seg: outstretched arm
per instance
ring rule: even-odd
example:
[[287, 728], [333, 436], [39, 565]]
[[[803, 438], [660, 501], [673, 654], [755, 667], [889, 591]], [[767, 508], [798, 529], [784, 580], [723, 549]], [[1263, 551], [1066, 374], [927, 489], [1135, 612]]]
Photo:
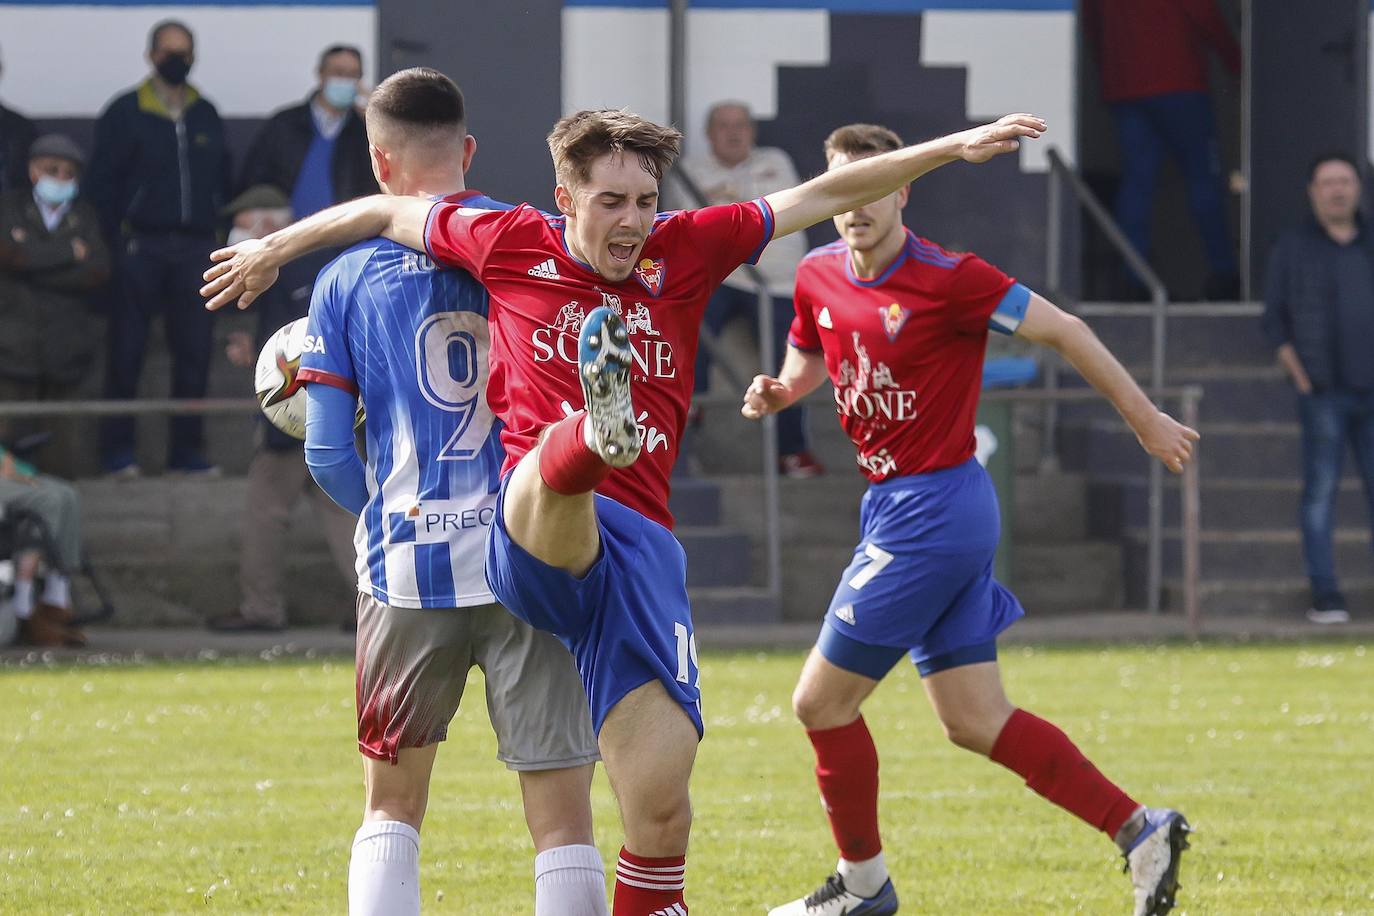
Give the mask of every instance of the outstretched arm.
[[1179, 423], [1167, 414], [1157, 409], [1125, 369], [1082, 320], [1061, 310], [1039, 295], [1033, 294], [1016, 333], [1021, 337], [1054, 349], [1079, 371], [1086, 380], [1114, 406], [1136, 435], [1143, 448], [1175, 473], [1180, 473], [1192, 456], [1192, 443], [1201, 438], [1196, 431]]
[[745, 393], [741, 413], [748, 419], [760, 419], [765, 415], [783, 410], [813, 391], [826, 380], [827, 371], [823, 355], [818, 352], [805, 351], [789, 344], [783, 366], [777, 378], [765, 375], [757, 375]]
[[775, 218], [774, 238], [798, 231], [841, 213], [845, 213], [884, 197], [939, 166], [958, 160], [979, 163], [1019, 149], [1019, 138], [1038, 138], [1046, 128], [1044, 120], [1028, 114], [1012, 114], [996, 122], [883, 154], [866, 158], [838, 167], [804, 183], [766, 196]]
[[331, 207], [258, 240], [250, 240], [213, 252], [211, 258], [214, 264], [202, 275], [207, 284], [200, 289], [209, 309], [216, 310], [236, 300], [240, 309], [245, 308], [274, 283], [282, 265], [312, 251], [329, 247], [341, 247], [380, 235], [413, 249], [424, 250], [424, 227], [433, 202], [422, 198], [375, 195]]

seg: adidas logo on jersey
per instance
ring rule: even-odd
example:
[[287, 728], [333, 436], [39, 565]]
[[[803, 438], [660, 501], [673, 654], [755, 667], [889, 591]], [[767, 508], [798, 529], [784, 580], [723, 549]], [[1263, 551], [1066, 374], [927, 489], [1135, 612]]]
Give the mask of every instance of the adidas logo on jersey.
[[527, 274], [533, 277], [549, 280], [561, 280], [554, 259], [550, 258], [528, 269]]
[[838, 619], [848, 624], [855, 625], [855, 616], [852, 604], [846, 604], [835, 610], [835, 614]]
[[655, 911], [649, 916], [686, 916], [687, 911], [679, 904], [675, 903], [671, 907]]
[[817, 322], [819, 326], [825, 329], [833, 329], [833, 323], [829, 312], [828, 307], [823, 307], [818, 317]]

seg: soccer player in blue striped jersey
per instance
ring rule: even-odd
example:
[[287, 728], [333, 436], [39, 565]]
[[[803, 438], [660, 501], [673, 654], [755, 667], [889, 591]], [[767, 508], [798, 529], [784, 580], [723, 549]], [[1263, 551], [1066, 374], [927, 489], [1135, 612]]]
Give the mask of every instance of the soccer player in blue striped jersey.
[[[354, 841], [348, 881], [351, 914], [419, 913], [419, 835], [435, 753], [459, 704], [470, 666], [483, 667], [499, 758], [519, 774], [527, 822], [535, 846], [536, 914], [605, 914], [605, 873], [592, 837], [589, 789], [597, 750], [587, 701], [571, 655], [555, 637], [533, 629], [497, 604], [486, 582], [484, 543], [494, 514], [504, 452], [488, 400], [488, 293], [470, 274], [436, 266], [427, 256], [381, 238], [355, 245], [332, 262], [316, 282], [300, 376], [308, 385], [307, 461], [316, 480], [337, 503], [360, 516], [355, 538], [359, 581], [357, 653], [358, 741], [366, 764], [365, 820]], [[366, 116], [375, 176], [387, 194], [445, 199], [474, 209], [510, 209], [463, 185], [476, 142], [466, 134], [463, 97], [451, 80], [434, 70], [416, 69], [393, 74], [374, 91]], [[366, 466], [355, 450], [353, 431], [359, 399], [365, 412]]]

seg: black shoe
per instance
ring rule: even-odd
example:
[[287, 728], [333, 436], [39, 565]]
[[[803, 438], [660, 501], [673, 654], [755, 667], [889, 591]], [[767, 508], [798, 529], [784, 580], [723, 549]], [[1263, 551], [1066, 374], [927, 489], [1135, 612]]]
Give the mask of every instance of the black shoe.
[[207, 629], [217, 632], [279, 632], [286, 628], [284, 623], [276, 623], [246, 618], [239, 612], [235, 611], [219, 615], [206, 620]]

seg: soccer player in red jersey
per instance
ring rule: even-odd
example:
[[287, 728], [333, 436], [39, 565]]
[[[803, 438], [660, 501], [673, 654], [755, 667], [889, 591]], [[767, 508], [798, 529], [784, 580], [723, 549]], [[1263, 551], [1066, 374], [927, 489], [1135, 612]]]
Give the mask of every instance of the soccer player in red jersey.
[[755, 201], [658, 214], [658, 181], [677, 156], [680, 134], [623, 111], [582, 111], [561, 120], [547, 139], [555, 167], [557, 216], [525, 205], [506, 212], [389, 197], [366, 198], [326, 210], [279, 233], [217, 253], [204, 290], [212, 309], [237, 299], [242, 308], [271, 283], [280, 264], [312, 249], [381, 235], [427, 253], [435, 261], [472, 272], [490, 292], [491, 353], [487, 400], [501, 422], [508, 458], [487, 547], [488, 580], [501, 603], [527, 622], [561, 637], [574, 654], [587, 691], [604, 764], [620, 805], [626, 840], [616, 869], [615, 916], [684, 916], [685, 856], [691, 819], [688, 780], [703, 727], [682, 548], [670, 532], [668, 482], [689, 405], [699, 324], [710, 293], [741, 263], [756, 258], [768, 241], [887, 195], [934, 168], [959, 159], [977, 163], [1017, 148], [1021, 137], [1038, 137], [1045, 123], [1025, 114], [875, 157]]
[[[973, 254], [953, 254], [915, 235], [901, 223], [906, 187], [834, 218], [841, 240], [811, 251], [797, 272], [790, 346], [778, 378], [758, 375], [744, 395], [743, 415], [755, 419], [784, 408], [831, 379], [841, 425], [857, 447], [859, 468], [872, 483], [862, 502], [860, 542], [832, 600], [820, 636], [801, 673], [792, 702], [815, 750], [817, 780], [840, 854], [837, 870], [817, 891], [771, 911], [773, 916], [883, 916], [897, 911], [897, 898], [882, 855], [877, 816], [878, 758], [860, 706], [901, 656], [909, 652], [949, 739], [1018, 773], [1034, 791], [1112, 837], [1128, 858], [1139, 916], [1171, 910], [1188, 824], [1176, 810], [1144, 808], [1100, 773], [1059, 728], [1011, 704], [1004, 694], [996, 658], [996, 636], [1024, 614], [1018, 600], [991, 577], [1000, 517], [991, 481], [975, 459], [974, 422], [988, 331], [1010, 332], [1057, 351], [1118, 409], [1147, 452], [1179, 473], [1198, 434], [1158, 410], [1088, 327]], [[824, 146], [831, 174], [903, 146], [892, 130], [858, 123], [833, 131]]]

